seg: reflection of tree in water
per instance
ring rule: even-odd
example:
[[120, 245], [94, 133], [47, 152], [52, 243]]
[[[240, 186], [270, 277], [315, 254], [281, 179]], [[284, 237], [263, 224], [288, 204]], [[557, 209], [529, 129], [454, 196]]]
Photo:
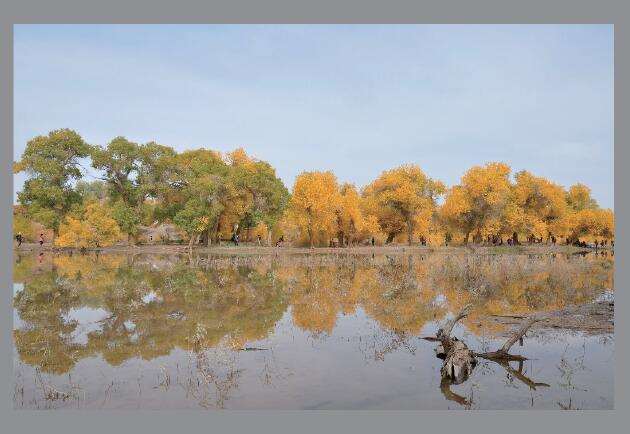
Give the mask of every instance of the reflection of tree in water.
[[385, 360], [385, 356], [402, 348], [414, 356], [417, 348], [411, 341], [412, 337], [403, 331], [390, 331], [381, 329], [376, 331], [372, 334], [361, 340], [359, 347], [367, 362], [372, 361], [381, 362]]
[[[73, 260], [67, 257], [53, 269], [24, 282], [24, 289], [15, 297], [15, 306], [25, 326], [15, 331], [17, 348], [23, 360], [52, 372], [62, 373], [71, 369], [77, 359], [99, 353], [112, 365], [118, 365], [129, 358], [138, 357], [148, 360], [168, 354], [175, 348], [191, 348], [190, 339], [199, 325], [207, 331], [201, 344], [205, 349], [216, 345], [227, 336], [233, 347], [240, 347], [244, 342], [263, 338], [269, 333], [286, 308], [285, 296], [269, 274], [262, 275], [258, 272], [242, 268], [204, 271], [185, 267], [176, 267], [169, 271], [160, 272], [144, 267], [128, 266], [125, 261], [113, 269], [82, 265], [78, 271]], [[105, 309], [108, 313], [108, 317], [99, 322], [99, 329], [87, 333], [87, 345], [74, 344], [71, 337], [77, 323], [65, 321], [64, 316], [70, 309], [84, 306]], [[55, 360], [54, 368], [49, 360]]]
[[560, 309], [572, 304], [579, 304], [591, 302], [604, 290], [613, 288], [613, 263], [608, 259], [601, 260], [595, 257], [575, 258], [544, 256], [540, 258], [530, 258], [520, 255], [492, 256], [494, 255], [480, 256], [463, 255], [449, 257], [433, 266], [432, 278], [434, 287], [442, 289], [450, 311], [457, 311], [467, 304], [472, 303], [474, 308], [470, 316], [462, 322], [469, 330], [493, 333], [505, 331], [505, 325], [492, 320], [493, 315], [513, 314], [526, 316], [536, 311], [551, 311]]
[[316, 336], [322, 333], [331, 334], [336, 322], [337, 316], [340, 312], [351, 313], [356, 305], [356, 288], [351, 285], [356, 270], [350, 268], [329, 266], [325, 267], [308, 267], [291, 268], [288, 275], [290, 284], [290, 299], [294, 322], [298, 327], [310, 331]]
[[76, 291], [62, 279], [58, 279], [53, 271], [35, 275], [14, 298], [14, 308], [18, 311], [21, 321], [25, 324], [22, 328], [14, 330], [13, 335], [16, 348], [22, 361], [27, 364], [41, 367], [42, 371], [58, 374], [66, 372], [72, 368], [78, 360], [86, 355], [83, 347], [73, 342], [73, 333], [78, 325], [77, 321], [65, 319], [71, 308], [80, 306], [80, 298]]
[[[572, 258], [547, 256], [533, 259], [525, 256], [436, 255], [424, 257], [389, 257], [384, 261], [371, 263], [365, 260], [329, 262], [308, 267], [308, 263], [274, 268], [260, 259], [244, 265], [199, 268], [165, 257], [143, 261], [120, 255], [101, 255], [98, 259], [93, 256], [76, 254], [72, 256], [57, 256], [40, 266], [29, 256], [16, 265], [16, 280], [23, 279], [25, 289], [16, 299], [16, 308], [27, 327], [15, 332], [25, 358], [48, 357], [57, 350], [60, 366], [71, 367], [69, 355], [102, 353], [108, 362], [117, 365], [131, 357], [148, 359], [167, 354], [175, 347], [188, 348], [187, 339], [199, 323], [208, 330], [206, 346], [211, 347], [229, 334], [235, 345], [267, 335], [284, 311], [289, 300], [293, 307], [293, 318], [296, 325], [315, 334], [332, 332], [339, 313], [352, 314], [358, 305], [385, 329], [416, 336], [426, 323], [442, 317], [448, 311], [456, 311], [470, 301], [476, 306], [464, 323], [472, 331], [500, 331], [504, 326], [487, 319], [492, 315], [511, 313], [524, 315], [536, 310], [554, 310], [571, 303], [588, 302], [604, 287], [612, 288], [613, 263], [610, 258]], [[110, 315], [101, 322], [100, 330], [90, 332], [87, 349], [72, 343], [71, 335], [77, 325], [63, 319], [71, 308], [85, 307], [106, 309]], [[445, 295], [445, 303], [434, 303], [437, 294]], [[29, 267], [39, 270], [29, 275]]]
[[186, 378], [182, 380], [178, 380], [186, 392], [187, 396], [195, 399], [203, 408], [224, 408], [226, 402], [229, 398], [232, 391], [238, 388], [238, 381], [242, 372], [237, 366], [237, 359], [230, 342], [224, 339], [212, 348], [204, 348], [202, 343], [206, 341], [207, 330], [199, 324], [190, 339], [192, 346], [189, 356]]
[[[197, 258], [194, 263], [167, 256], [138, 257], [108, 254], [98, 257], [77, 254], [45, 257], [41, 263], [32, 256], [23, 256], [16, 265], [15, 281], [24, 284], [24, 289], [14, 296], [14, 305], [23, 324], [14, 334], [16, 348], [23, 362], [41, 368], [42, 372], [59, 374], [69, 371], [80, 358], [99, 354], [114, 367], [135, 356], [147, 360], [169, 354], [175, 347], [194, 351], [201, 382], [204, 378], [224, 396], [235, 387], [239, 377], [238, 368], [212, 367], [217, 357], [199, 354], [222, 347], [240, 349], [249, 341], [265, 338], [291, 304], [294, 324], [315, 336], [332, 333], [340, 314], [352, 315], [360, 307], [380, 328], [371, 341], [363, 341], [361, 351], [368, 350], [372, 359], [384, 360], [386, 354], [400, 350], [414, 352], [413, 338], [417, 337], [424, 327], [469, 303], [473, 304], [471, 315], [462, 322], [474, 334], [502, 332], [505, 325], [492, 321], [492, 315], [511, 314], [525, 316], [533, 311], [558, 309], [568, 304], [592, 301], [605, 288], [613, 290], [614, 261], [609, 257], [550, 257], [531, 258], [521, 255], [452, 255], [396, 256], [378, 259], [366, 257], [305, 257], [282, 259], [263, 257], [231, 259]], [[76, 344], [77, 321], [67, 319], [69, 311], [84, 307], [106, 310], [108, 315], [87, 336], [87, 344]], [[273, 373], [270, 365], [259, 374], [264, 383]], [[518, 379], [519, 367], [503, 366], [511, 376]], [[190, 341], [200, 328], [204, 330], [201, 341]], [[226, 399], [210, 401], [219, 406]]]
[[366, 312], [384, 328], [398, 333], [418, 335], [427, 322], [440, 318], [445, 312], [443, 308], [433, 302], [435, 293], [422, 278], [426, 271], [423, 263], [419, 262], [415, 266], [410, 257], [407, 262], [393, 262], [367, 270], [362, 289], [360, 301]]

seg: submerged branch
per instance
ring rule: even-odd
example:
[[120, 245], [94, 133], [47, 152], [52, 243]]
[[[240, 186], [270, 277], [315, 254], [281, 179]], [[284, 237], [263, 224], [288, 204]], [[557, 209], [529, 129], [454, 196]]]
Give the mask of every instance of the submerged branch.
[[[500, 365], [509, 373], [533, 389], [537, 387], [549, 387], [547, 383], [537, 383], [530, 379], [522, 373], [522, 361], [528, 360], [523, 356], [510, 354], [509, 351], [514, 344], [522, 338], [534, 323], [541, 321], [546, 317], [534, 315], [526, 319], [519, 328], [504, 344], [499, 350], [493, 352], [477, 353], [469, 349], [464, 342], [450, 335], [456, 323], [467, 316], [470, 312], [471, 304], [465, 306], [462, 310], [439, 329], [435, 337], [424, 337], [423, 339], [431, 341], [439, 341], [440, 343], [436, 349], [436, 356], [444, 360], [441, 370], [442, 382], [440, 387], [446, 398], [467, 405], [467, 401], [449, 390], [450, 384], [458, 384], [467, 380], [477, 364], [477, 357], [490, 360]], [[509, 365], [510, 361], [518, 361], [520, 369], [516, 370]]]

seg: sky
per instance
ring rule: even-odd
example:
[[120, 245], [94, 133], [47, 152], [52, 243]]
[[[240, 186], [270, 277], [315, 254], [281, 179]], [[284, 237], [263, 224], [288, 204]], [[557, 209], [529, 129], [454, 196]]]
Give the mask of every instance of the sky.
[[[270, 162], [289, 189], [301, 171], [332, 170], [341, 182], [352, 182], [361, 188], [383, 171], [406, 163], [418, 164], [427, 175], [454, 186], [469, 167], [492, 161], [506, 162], [516, 172], [525, 169], [567, 187], [579, 181], [589, 186], [600, 206], [614, 208], [613, 25], [95, 25], [16, 25], [14, 36], [14, 159], [19, 159], [29, 139], [59, 128], [74, 128], [88, 143], [104, 145], [118, 135], [139, 143], [154, 141], [181, 150], [203, 147], [227, 152], [241, 146], [252, 156]], [[14, 177], [14, 193], [21, 189], [26, 176], [20, 173]]]

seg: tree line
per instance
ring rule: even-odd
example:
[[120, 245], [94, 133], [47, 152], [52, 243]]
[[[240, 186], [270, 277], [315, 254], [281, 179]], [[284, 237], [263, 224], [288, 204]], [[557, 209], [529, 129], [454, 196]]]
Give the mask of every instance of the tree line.
[[[495, 245], [529, 243], [614, 242], [614, 215], [613, 210], [600, 208], [586, 185], [577, 183], [567, 189], [547, 179], [525, 171], [512, 174], [509, 165], [496, 162], [470, 168], [456, 185], [450, 187], [428, 176], [416, 165], [405, 165], [386, 171], [360, 190], [351, 183], [340, 183], [332, 172], [303, 172], [297, 177], [290, 193], [269, 163], [252, 157], [240, 148], [227, 153], [204, 149], [176, 152], [173, 148], [153, 142], [141, 144], [117, 136], [104, 146], [87, 144], [74, 130], [61, 129], [30, 139], [19, 161], [14, 162], [14, 173], [25, 172], [28, 176], [14, 209], [14, 230], [28, 238], [33, 224], [51, 230], [56, 247], [104, 247], [124, 241], [135, 243], [141, 227], [156, 223], [172, 223], [184, 234], [190, 246], [199, 243], [210, 245], [238, 235], [245, 240], [268, 244], [283, 240], [295, 245], [326, 246], [397, 243], [439, 245], [482, 243]], [[82, 171], [88, 163], [99, 174], [95, 180], [85, 180]]]

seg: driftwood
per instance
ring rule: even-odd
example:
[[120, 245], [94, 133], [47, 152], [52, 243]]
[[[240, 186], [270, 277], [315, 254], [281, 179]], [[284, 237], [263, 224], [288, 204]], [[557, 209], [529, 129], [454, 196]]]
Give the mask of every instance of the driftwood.
[[[440, 389], [446, 398], [465, 406], [470, 406], [470, 402], [465, 398], [451, 391], [449, 387], [453, 384], [459, 384], [467, 380], [477, 364], [477, 358], [487, 359], [500, 365], [511, 375], [533, 389], [537, 387], [550, 387], [545, 383], [537, 383], [523, 374], [523, 362], [528, 359], [522, 356], [510, 354], [509, 351], [516, 342], [521, 340], [532, 325], [537, 322], [546, 319], [541, 316], [532, 316], [525, 319], [521, 326], [504, 344], [499, 350], [491, 352], [477, 353], [469, 349], [464, 342], [451, 335], [452, 330], [458, 321], [468, 316], [472, 305], [467, 305], [462, 310], [439, 329], [435, 337], [425, 337], [426, 340], [439, 342], [436, 352], [436, 356], [444, 360], [441, 370], [441, 377]], [[516, 369], [509, 365], [510, 361], [518, 361], [520, 366]]]
[[457, 322], [466, 317], [469, 313], [471, 305], [467, 305], [453, 318], [446, 323], [443, 327], [438, 330], [436, 337], [440, 342], [436, 351], [436, 355], [444, 360], [441, 373], [443, 379], [449, 379], [453, 384], [458, 384], [466, 380], [472, 372], [477, 363], [474, 353], [468, 349], [467, 345], [455, 337], [451, 337], [451, 333], [453, 328]]

